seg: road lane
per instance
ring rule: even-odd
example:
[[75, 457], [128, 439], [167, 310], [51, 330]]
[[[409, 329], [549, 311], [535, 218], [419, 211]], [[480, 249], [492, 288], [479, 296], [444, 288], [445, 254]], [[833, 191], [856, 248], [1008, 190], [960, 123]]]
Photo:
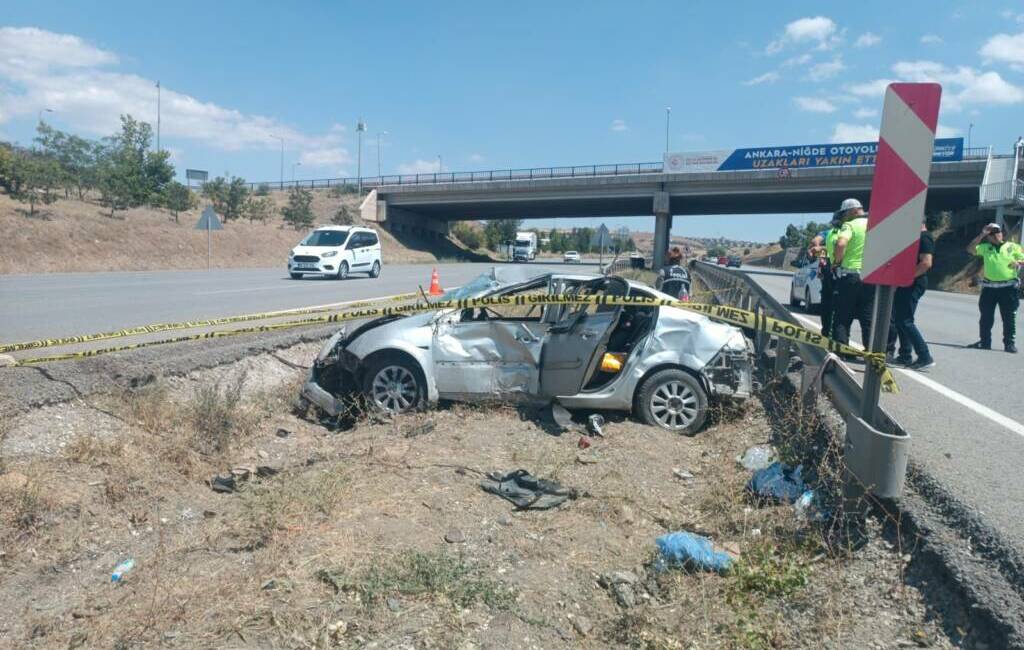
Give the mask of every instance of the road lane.
[[[1004, 538], [1024, 555], [1024, 520], [1020, 516], [1020, 504], [1024, 502], [1024, 484], [1016, 480], [1024, 467], [1024, 402], [1020, 380], [1024, 377], [1024, 358], [1000, 350], [978, 351], [962, 347], [977, 339], [977, 296], [931, 291], [921, 301], [915, 318], [929, 345], [938, 365], [924, 374], [898, 368], [895, 374], [901, 392], [881, 395], [881, 404], [912, 436], [911, 458], [944, 485], [955, 498], [975, 511]], [[754, 271], [749, 275], [779, 301], [788, 302], [790, 278], [784, 276], [760, 274]], [[818, 316], [793, 312], [801, 320], [820, 327]], [[998, 323], [992, 338], [1002, 340]], [[951, 399], [950, 391], [967, 399]]]

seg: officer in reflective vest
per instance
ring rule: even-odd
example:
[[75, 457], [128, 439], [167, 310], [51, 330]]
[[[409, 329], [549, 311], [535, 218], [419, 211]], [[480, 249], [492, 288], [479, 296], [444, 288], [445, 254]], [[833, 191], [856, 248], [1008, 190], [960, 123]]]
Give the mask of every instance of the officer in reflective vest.
[[854, 198], [850, 198], [843, 201], [839, 210], [843, 223], [838, 235], [834, 251], [834, 259], [836, 270], [836, 295], [834, 339], [848, 345], [851, 324], [855, 318], [860, 322], [862, 342], [865, 346], [869, 344], [874, 296], [874, 287], [861, 282], [864, 248], [867, 232], [867, 216], [860, 201]]
[[835, 296], [835, 271], [833, 264], [835, 244], [837, 240], [842, 223], [837, 212], [834, 216], [829, 228], [821, 232], [812, 239], [809, 248], [809, 255], [819, 259], [818, 275], [821, 281], [821, 296], [820, 311], [822, 327], [821, 331], [823, 335], [832, 338], [834, 331]]
[[690, 278], [688, 272], [682, 265], [683, 252], [677, 247], [673, 247], [669, 252], [667, 257], [666, 266], [660, 270], [656, 283], [656, 288], [675, 298], [684, 299], [689, 299]]
[[991, 332], [994, 322], [994, 312], [998, 305], [1002, 321], [1004, 350], [1010, 353], [1016, 353], [1015, 338], [1015, 328], [1016, 312], [1020, 304], [1019, 288], [1020, 284], [1019, 273], [1024, 264], [1024, 249], [1017, 243], [1004, 241], [1004, 232], [998, 224], [990, 223], [983, 228], [981, 233], [967, 246], [968, 253], [982, 258], [984, 266], [984, 276], [979, 304], [981, 314], [979, 323], [980, 339], [967, 347], [987, 350], [991, 349]]

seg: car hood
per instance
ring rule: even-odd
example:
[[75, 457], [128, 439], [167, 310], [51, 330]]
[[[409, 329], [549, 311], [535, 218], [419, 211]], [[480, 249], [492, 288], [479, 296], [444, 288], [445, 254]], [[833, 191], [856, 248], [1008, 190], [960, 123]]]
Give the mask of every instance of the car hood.
[[325, 252], [332, 250], [337, 250], [340, 246], [335, 247], [317, 246], [305, 246], [299, 245], [294, 247], [291, 251], [293, 255], [321, 255]]

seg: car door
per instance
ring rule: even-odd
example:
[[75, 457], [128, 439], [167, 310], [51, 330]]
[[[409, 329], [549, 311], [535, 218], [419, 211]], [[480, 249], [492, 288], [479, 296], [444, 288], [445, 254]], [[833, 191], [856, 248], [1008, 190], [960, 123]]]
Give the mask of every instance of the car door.
[[371, 262], [368, 261], [367, 246], [366, 248], [367, 240], [366, 233], [356, 231], [352, 233], [347, 246], [351, 253], [351, 270], [356, 271], [366, 270]]
[[[546, 399], [578, 394], [593, 373], [621, 314], [622, 307], [603, 305], [581, 305], [564, 310], [559, 320], [550, 328], [545, 339], [540, 364], [540, 377], [539, 396]], [[620, 278], [608, 277], [586, 282], [567, 291], [568, 295], [591, 296], [599, 295], [616, 296], [628, 295], [628, 284]]]

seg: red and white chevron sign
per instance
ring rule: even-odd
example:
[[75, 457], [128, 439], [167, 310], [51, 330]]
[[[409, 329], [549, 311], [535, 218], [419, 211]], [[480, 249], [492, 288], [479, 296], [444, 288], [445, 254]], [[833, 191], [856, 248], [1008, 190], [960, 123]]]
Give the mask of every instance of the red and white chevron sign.
[[870, 199], [868, 229], [865, 243], [862, 276], [864, 282], [878, 285], [909, 286], [913, 280], [932, 158], [942, 87], [935, 83], [892, 83], [886, 89], [878, 150]]

